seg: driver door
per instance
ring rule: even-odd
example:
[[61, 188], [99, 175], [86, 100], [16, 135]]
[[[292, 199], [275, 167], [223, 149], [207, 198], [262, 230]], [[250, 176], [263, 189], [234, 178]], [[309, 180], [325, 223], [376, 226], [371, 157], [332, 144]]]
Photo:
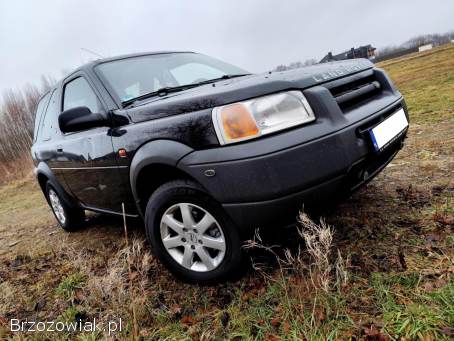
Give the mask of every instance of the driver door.
[[[112, 211], [121, 212], [121, 204], [115, 194], [115, 187], [120, 179], [112, 144], [109, 127], [100, 127], [77, 132], [63, 134], [62, 142], [58, 147], [60, 169], [62, 170], [65, 180], [73, 195], [87, 208], [102, 209]], [[94, 113], [105, 112], [104, 106], [89, 79], [81, 72], [73, 75], [64, 82], [62, 87], [61, 106], [62, 111], [81, 106], [86, 106]]]

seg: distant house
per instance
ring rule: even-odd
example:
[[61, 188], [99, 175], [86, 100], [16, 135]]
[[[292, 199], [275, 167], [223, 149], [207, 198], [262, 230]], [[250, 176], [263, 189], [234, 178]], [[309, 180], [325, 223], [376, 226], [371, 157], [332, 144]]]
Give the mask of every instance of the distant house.
[[425, 51], [430, 50], [433, 48], [433, 44], [431, 43], [429, 44], [422, 45], [418, 47], [418, 51], [421, 52]]
[[369, 43], [369, 45], [361, 46], [357, 48], [352, 48], [340, 54], [334, 55], [330, 52], [324, 57], [320, 61], [320, 63], [350, 59], [360, 58], [375, 59], [375, 52], [376, 48], [372, 47]]

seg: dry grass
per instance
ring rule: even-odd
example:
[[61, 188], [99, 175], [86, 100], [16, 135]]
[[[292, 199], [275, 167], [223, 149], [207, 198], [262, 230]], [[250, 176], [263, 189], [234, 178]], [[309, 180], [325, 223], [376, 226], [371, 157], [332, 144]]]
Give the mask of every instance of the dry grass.
[[8, 184], [16, 180], [27, 179], [32, 178], [33, 174], [33, 163], [29, 155], [25, 155], [27, 156], [19, 157], [13, 161], [5, 162], [0, 163], [0, 173], [2, 176], [0, 179], [0, 185], [4, 184]]
[[[313, 261], [309, 268], [310, 272], [310, 276], [315, 289], [321, 288], [327, 293], [330, 289], [330, 277], [333, 266], [330, 262], [330, 258], [332, 250], [332, 245], [334, 232], [333, 228], [327, 225], [325, 221], [321, 218], [319, 225], [311, 220], [308, 215], [302, 212], [299, 217], [299, 221], [302, 227], [302, 228], [298, 230], [299, 234], [305, 241], [305, 246]], [[343, 262], [337, 262], [340, 267]], [[337, 255], [341, 255], [339, 251]]]
[[[117, 338], [130, 338], [138, 335], [148, 339], [203, 339], [310, 340], [365, 339], [380, 340], [397, 339], [452, 340], [454, 329], [454, 221], [453, 198], [454, 140], [453, 97], [454, 49], [451, 45], [428, 53], [383, 64], [407, 99], [412, 123], [406, 145], [395, 160], [370, 184], [337, 207], [324, 213], [324, 223], [302, 217], [305, 227], [281, 230], [277, 233], [261, 231], [260, 248], [248, 251], [265, 276], [252, 270], [240, 281], [209, 287], [191, 286], [176, 281], [149, 254], [142, 225], [128, 220], [128, 246], [124, 237], [124, 225], [121, 219], [92, 215], [85, 230], [69, 235], [58, 228], [36, 184], [29, 179], [14, 181], [0, 187], [0, 335], [18, 339], [26, 335], [13, 335], [8, 332], [8, 319], [68, 320], [97, 318], [104, 321], [120, 317], [126, 321], [125, 329]], [[59, 338], [101, 339], [109, 336], [99, 333], [92, 335], [58, 334]], [[131, 306], [135, 310], [137, 325], [136, 332]], [[313, 251], [303, 247], [306, 238]], [[54, 339], [56, 334], [38, 336]]]
[[[301, 212], [299, 218], [299, 225], [297, 229], [297, 234], [300, 242], [295, 249], [286, 248], [282, 256], [278, 246], [265, 246], [257, 232], [255, 239], [245, 244], [247, 249], [263, 250], [276, 260], [278, 266], [268, 269], [262, 265], [254, 264], [254, 269], [264, 278], [273, 294], [277, 296], [283, 296], [280, 300], [282, 305], [277, 308], [285, 312], [285, 322], [280, 315], [272, 318], [270, 324], [275, 327], [282, 324], [285, 332], [289, 332], [292, 326], [296, 326], [295, 335], [299, 338], [312, 339], [331, 334], [325, 323], [327, 316], [346, 317], [345, 307], [339, 299], [343, 294], [348, 282], [348, 273], [349, 261], [343, 258], [339, 249], [333, 256], [333, 239], [335, 230], [322, 219], [317, 224], [306, 213]], [[348, 322], [342, 320], [338, 327], [343, 328]]]

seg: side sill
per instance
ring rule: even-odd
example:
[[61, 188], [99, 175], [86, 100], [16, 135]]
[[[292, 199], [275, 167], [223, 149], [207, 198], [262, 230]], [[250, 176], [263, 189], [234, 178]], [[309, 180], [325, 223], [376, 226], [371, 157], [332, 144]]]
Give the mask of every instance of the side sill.
[[[80, 206], [85, 210], [86, 210], [99, 213], [114, 215], [123, 216], [123, 213], [109, 210], [91, 207], [84, 205], [81, 204]], [[125, 213], [125, 216], [134, 218], [138, 218], [140, 216], [137, 214], [131, 214]]]

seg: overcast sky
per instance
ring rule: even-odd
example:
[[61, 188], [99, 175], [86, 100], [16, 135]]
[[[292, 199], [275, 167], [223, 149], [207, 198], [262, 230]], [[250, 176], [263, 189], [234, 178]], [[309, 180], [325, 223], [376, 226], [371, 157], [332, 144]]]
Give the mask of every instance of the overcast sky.
[[278, 0], [210, 0], [120, 1], [80, 0], [76, 1], [20, 0], [0, 0], [0, 92], [6, 88], [17, 88], [27, 83], [39, 84], [41, 74], [61, 78], [64, 71], [69, 71], [95, 57], [81, 48], [92, 50], [103, 56], [111, 56], [134, 52], [164, 50], [189, 50], [201, 52], [235, 64], [252, 72], [266, 71], [278, 65], [313, 58], [320, 59], [331, 49], [335, 54], [351, 47], [370, 43], [377, 47], [400, 43], [417, 34], [446, 32], [454, 29], [454, 0], [388, 0], [372, 1], [356, 0], [330, 1]]

